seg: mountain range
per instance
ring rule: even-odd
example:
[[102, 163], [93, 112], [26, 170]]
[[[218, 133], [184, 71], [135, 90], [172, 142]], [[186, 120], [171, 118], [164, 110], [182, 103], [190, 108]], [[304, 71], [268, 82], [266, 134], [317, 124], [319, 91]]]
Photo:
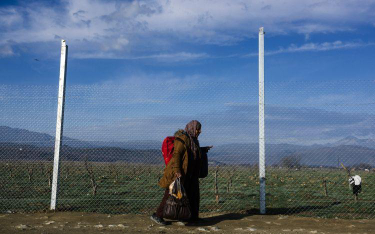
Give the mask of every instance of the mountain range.
[[[351, 165], [363, 163], [375, 166], [375, 149], [361, 146], [351, 145], [343, 145], [333, 146], [321, 145], [305, 146], [285, 144], [266, 144], [266, 165], [275, 165], [281, 162], [282, 158], [291, 156], [299, 158], [302, 165], [318, 166], [340, 167], [340, 163], [347, 165]], [[232, 144], [224, 145], [213, 148], [210, 152], [210, 157], [220, 162], [227, 164], [258, 164], [259, 145], [255, 143], [251, 144]]]
[[371, 148], [375, 149], [375, 139], [359, 139], [353, 136], [349, 136], [332, 144], [327, 144], [327, 146], [333, 146], [348, 145], [352, 145], [361, 146], [369, 148]]
[[[53, 147], [55, 143], [55, 137], [45, 133], [40, 133], [18, 128], [13, 128], [5, 126], [0, 126], [0, 142], [14, 143], [27, 144], [35, 146], [44, 147]], [[148, 140], [140, 141], [112, 142], [98, 141], [84, 141], [71, 138], [63, 136], [62, 141], [63, 145], [71, 147], [82, 148], [113, 147], [117, 147], [127, 149], [157, 149], [161, 148], [161, 142], [157, 141]]]
[[[352, 165], [362, 163], [366, 163], [375, 166], [375, 140], [371, 139], [360, 139], [350, 136], [331, 144], [306, 146], [302, 145], [282, 144], [266, 144], [266, 165], [276, 165], [285, 157], [291, 156], [300, 158], [301, 164], [312, 166], [327, 166], [336, 167], [343, 163], [346, 165]], [[67, 137], [63, 137], [62, 158], [66, 160], [81, 160], [85, 157], [89, 157], [89, 160], [98, 161], [119, 161], [136, 162], [159, 163], [163, 161], [160, 152], [162, 142], [149, 140], [141, 141], [112, 142], [88, 141], [83, 141]], [[5, 126], [0, 126], [0, 159], [23, 159], [32, 158], [40, 160], [53, 158], [54, 137], [48, 134], [35, 132], [22, 129], [12, 128]], [[250, 143], [248, 144], [228, 144], [216, 146], [209, 152], [209, 161], [214, 164], [254, 164], [258, 163], [258, 143]]]

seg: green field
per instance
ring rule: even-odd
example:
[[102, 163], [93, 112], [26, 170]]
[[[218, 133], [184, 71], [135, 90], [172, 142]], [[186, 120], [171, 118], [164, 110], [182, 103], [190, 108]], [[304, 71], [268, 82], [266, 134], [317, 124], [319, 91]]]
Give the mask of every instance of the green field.
[[[93, 171], [91, 178], [83, 162], [61, 162], [60, 167], [60, 172], [58, 200], [58, 210], [109, 213], [150, 213], [156, 209], [164, 191], [158, 187], [157, 183], [162, 174], [163, 166], [117, 163], [107, 163], [89, 162], [87, 167]], [[274, 214], [290, 214], [306, 216], [333, 218], [375, 218], [375, 173], [371, 172], [360, 171], [352, 172], [362, 177], [362, 192], [359, 197], [359, 201], [355, 202], [348, 185], [346, 172], [341, 169], [323, 169], [304, 168], [297, 170], [266, 168], [266, 185], [267, 213]], [[24, 161], [14, 162], [4, 162], [0, 163], [0, 212], [36, 212], [48, 210], [50, 201], [52, 162], [28, 162]], [[236, 212], [241, 211], [256, 212], [259, 207], [259, 192], [258, 171], [257, 167], [235, 166], [210, 167], [208, 177], [201, 180], [201, 212]], [[92, 177], [97, 185], [96, 194], [93, 194]], [[218, 193], [215, 193], [215, 179], [216, 169]], [[327, 188], [327, 195], [325, 191], [324, 180]]]

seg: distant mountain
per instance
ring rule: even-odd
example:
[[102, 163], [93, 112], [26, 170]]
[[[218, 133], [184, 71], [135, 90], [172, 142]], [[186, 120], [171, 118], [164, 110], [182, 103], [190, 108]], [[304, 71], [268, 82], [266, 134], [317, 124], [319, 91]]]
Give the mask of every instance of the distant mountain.
[[159, 141], [147, 140], [132, 140], [134, 141], [118, 142], [101, 142], [99, 141], [89, 142], [96, 147], [117, 147], [127, 149], [142, 149], [146, 150], [151, 149], [159, 149], [160, 151], [162, 144], [163, 143]]
[[[228, 164], [234, 164], [232, 163], [241, 164], [254, 164], [258, 163], [259, 153], [259, 147], [257, 143], [251, 143], [249, 144], [228, 144], [216, 146], [211, 150], [209, 152], [209, 157], [212, 157], [212, 159]], [[266, 144], [266, 162], [268, 165], [277, 164], [282, 158], [306, 149], [314, 148], [317, 146], [303, 146], [287, 144]]]
[[[296, 156], [300, 158], [302, 164], [313, 166], [330, 166], [337, 167], [341, 162], [348, 166], [361, 163], [366, 163], [375, 166], [375, 151], [374, 140], [370, 139], [359, 139], [355, 137], [348, 137], [332, 144], [304, 146], [300, 145], [282, 144], [266, 144], [266, 165], [272, 165], [279, 164], [283, 157]], [[94, 142], [82, 141], [72, 138], [64, 137], [61, 155], [62, 160], [79, 161], [86, 157], [93, 161], [120, 161], [150, 163], [162, 163], [162, 157], [160, 151], [162, 142], [149, 140], [139, 141], [115, 142]], [[47, 134], [34, 132], [23, 129], [12, 128], [4, 126], [0, 126], [0, 159], [14, 160], [18, 159], [22, 160], [26, 159], [39, 160], [52, 160], [53, 156], [54, 141], [54, 137]], [[228, 144], [216, 146], [209, 151], [208, 157], [210, 165], [233, 164], [258, 164], [258, 143], [250, 143], [248, 144]]]
[[328, 146], [332, 146], [347, 145], [352, 145], [365, 147], [375, 149], [375, 139], [360, 139], [353, 136], [349, 136], [332, 144], [328, 144]]
[[375, 166], [375, 149], [360, 146], [346, 145], [341, 145], [333, 147], [323, 147], [312, 149], [308, 149], [300, 151], [294, 154], [301, 157], [301, 163], [306, 165], [327, 166], [340, 167], [340, 163], [343, 163], [345, 165], [351, 165], [363, 163], [368, 164]]
[[[163, 158], [159, 150], [140, 150], [116, 148], [112, 147], [92, 148], [94, 147], [86, 148], [75, 148], [67, 146], [62, 146], [60, 154], [60, 160], [63, 161], [86, 161], [84, 160], [99, 162], [123, 162], [132, 163], [155, 164], [163, 164]], [[0, 160], [7, 160], [16, 161], [20, 160], [39, 161], [53, 161], [54, 155], [54, 147], [41, 147], [29, 145], [12, 143], [0, 143]]]
[[[330, 146], [317, 145], [309, 146], [304, 146], [285, 144], [266, 144], [266, 165], [274, 165], [280, 163], [283, 157], [296, 156], [301, 159], [301, 164], [312, 166], [326, 166], [335, 167], [339, 166], [339, 163], [344, 163], [344, 165], [352, 165], [362, 163], [366, 163], [375, 166], [375, 149], [359, 146], [348, 145]], [[209, 153], [209, 159], [228, 164], [257, 164], [259, 160], [259, 153], [258, 144], [252, 143], [254, 144], [231, 144], [214, 147]]]
[[[0, 126], [0, 142], [24, 144], [32, 145], [42, 147], [53, 147], [55, 143], [55, 137], [48, 134], [35, 132], [23, 129], [13, 128], [5, 126]], [[82, 141], [67, 137], [63, 137], [63, 144], [73, 147], [88, 147], [92, 146], [90, 143]]]
[[[317, 148], [304, 146], [300, 147], [285, 149], [283, 145], [267, 145], [266, 150], [266, 164], [271, 165], [278, 164], [283, 157], [292, 156], [300, 157], [302, 165], [313, 166], [336, 167], [340, 167], [340, 162], [347, 166], [363, 163], [375, 166], [375, 149], [372, 149], [359, 146], [349, 146], [323, 147]], [[151, 164], [163, 164], [163, 159], [160, 150], [152, 149], [145, 150], [129, 149], [125, 149], [116, 147], [82, 148], [76, 148], [67, 146], [63, 146], [61, 150], [60, 157], [61, 161], [83, 161], [87, 158], [88, 161], [105, 162], [121, 162]], [[53, 161], [53, 147], [41, 147], [23, 144], [11, 143], [0, 143], [0, 160], [13, 160]], [[238, 164], [247, 165], [258, 164], [258, 152], [254, 148], [248, 147], [243, 148], [248, 150], [240, 150], [229, 153], [229, 144], [226, 147], [227, 152], [223, 154], [218, 152], [210, 151], [208, 155], [210, 165]]]
[[24, 129], [12, 128], [5, 126], [0, 126], [0, 142], [48, 142], [54, 140], [52, 139], [54, 138], [47, 134], [40, 133], [29, 131]]
[[[12, 128], [5, 126], [0, 126], [0, 142], [15, 143], [20, 144], [24, 144], [42, 147], [54, 147], [55, 141], [55, 137], [48, 134], [35, 132], [23, 129]], [[140, 141], [112, 142], [98, 141], [83, 141], [63, 136], [62, 144], [66, 146], [80, 148], [85, 148], [112, 147], [116, 147], [126, 149], [142, 149], [146, 150], [151, 149], [161, 149], [161, 142], [157, 141], [148, 140]]]

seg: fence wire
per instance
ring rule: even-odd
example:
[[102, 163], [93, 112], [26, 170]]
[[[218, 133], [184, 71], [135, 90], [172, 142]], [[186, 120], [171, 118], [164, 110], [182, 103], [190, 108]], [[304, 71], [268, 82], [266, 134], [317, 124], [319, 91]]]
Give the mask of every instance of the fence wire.
[[[57, 198], [57, 209], [64, 211], [77, 211], [111, 213], [150, 213], [155, 211], [162, 198], [163, 191], [157, 184], [163, 173], [164, 163], [160, 150], [163, 139], [184, 127], [190, 120], [197, 119], [202, 123], [201, 146], [215, 145], [209, 153], [209, 176], [200, 180], [201, 198], [200, 212], [220, 212], [239, 211], [256, 212], [259, 208], [258, 145], [258, 83], [175, 83], [137, 85], [107, 85], [67, 86], [63, 138], [60, 161], [59, 188]], [[266, 199], [267, 213], [304, 215], [308, 216], [354, 218], [373, 218], [375, 211], [374, 190], [375, 142], [375, 81], [342, 81], [336, 82], [282, 82], [265, 84], [266, 144]], [[32, 212], [49, 209], [50, 202], [57, 101], [57, 86], [0, 86], [0, 206], [0, 212]], [[349, 175], [362, 177], [362, 190], [356, 201], [348, 181]]]

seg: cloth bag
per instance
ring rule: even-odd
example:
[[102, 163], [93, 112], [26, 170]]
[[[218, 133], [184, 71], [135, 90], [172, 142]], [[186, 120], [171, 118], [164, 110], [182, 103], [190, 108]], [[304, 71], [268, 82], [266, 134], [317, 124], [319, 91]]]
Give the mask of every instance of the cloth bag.
[[163, 217], [168, 219], [179, 220], [187, 220], [191, 218], [191, 210], [187, 196], [185, 190], [182, 185], [180, 180], [182, 179], [178, 178], [170, 185], [169, 190], [170, 190], [163, 212]]

